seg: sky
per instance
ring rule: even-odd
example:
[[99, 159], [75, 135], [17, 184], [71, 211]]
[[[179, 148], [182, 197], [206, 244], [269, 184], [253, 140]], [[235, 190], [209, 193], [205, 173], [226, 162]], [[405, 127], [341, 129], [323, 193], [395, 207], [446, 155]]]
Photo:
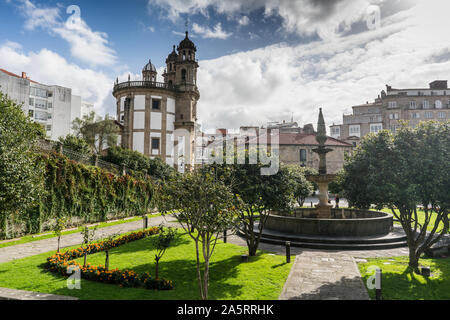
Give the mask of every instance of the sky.
[[36, 0], [0, 0], [0, 68], [19, 74], [26, 72], [31, 79], [49, 85], [55, 84], [72, 88], [74, 93], [95, 104], [97, 113], [116, 115], [116, 109], [112, 91], [114, 80], [125, 81], [130, 73], [132, 79], [140, 79], [142, 69], [150, 58], [162, 75], [165, 65], [165, 61], [173, 46], [183, 40], [186, 29], [197, 47], [197, 57], [199, 61], [198, 84], [201, 96], [198, 106], [198, 117], [204, 129], [225, 128], [231, 129], [251, 125], [263, 125], [270, 121], [288, 121], [292, 118], [301, 125], [317, 122], [319, 108], [323, 108], [327, 124], [342, 124], [342, 115], [351, 113], [351, 106], [373, 101], [388, 84], [395, 88], [426, 87], [434, 80], [450, 80], [450, 1], [446, 0], [153, 0], [40, 1]]

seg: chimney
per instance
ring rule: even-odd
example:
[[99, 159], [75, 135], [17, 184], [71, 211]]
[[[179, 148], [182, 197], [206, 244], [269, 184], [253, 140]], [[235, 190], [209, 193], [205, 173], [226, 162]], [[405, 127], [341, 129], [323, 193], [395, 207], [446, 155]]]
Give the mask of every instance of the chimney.
[[27, 79], [27, 75], [26, 72], [22, 72], [22, 79]]

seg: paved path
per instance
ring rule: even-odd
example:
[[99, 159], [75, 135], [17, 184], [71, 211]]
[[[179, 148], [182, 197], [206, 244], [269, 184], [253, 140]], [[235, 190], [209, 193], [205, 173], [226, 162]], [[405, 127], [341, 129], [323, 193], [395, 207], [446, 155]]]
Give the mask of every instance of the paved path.
[[353, 257], [347, 254], [318, 252], [304, 252], [297, 256], [279, 299], [282, 300], [369, 300], [369, 297], [361, 278], [360, 274]]
[[[8, 262], [14, 260], [20, 259], [38, 254], [56, 250], [57, 246], [57, 238], [51, 238], [12, 246], [0, 248], [0, 263]], [[110, 235], [120, 233], [120, 234], [140, 229], [143, 227], [143, 223], [141, 220], [135, 221], [98, 229], [95, 234], [95, 239], [104, 238]], [[75, 234], [66, 235], [61, 237], [61, 248], [69, 247], [82, 244], [82, 237], [81, 233], [73, 233]], [[157, 226], [161, 224], [175, 221], [174, 217], [167, 217], [157, 216], [149, 219], [149, 226]]]

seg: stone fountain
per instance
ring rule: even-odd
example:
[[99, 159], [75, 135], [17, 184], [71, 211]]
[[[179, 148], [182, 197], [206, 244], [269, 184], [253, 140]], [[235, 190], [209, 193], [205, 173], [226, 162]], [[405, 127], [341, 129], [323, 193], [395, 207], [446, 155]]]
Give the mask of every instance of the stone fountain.
[[[401, 227], [394, 227], [392, 215], [382, 212], [352, 208], [333, 208], [328, 202], [328, 185], [335, 179], [337, 175], [327, 173], [326, 155], [333, 150], [326, 147], [327, 138], [324, 117], [321, 108], [320, 111], [316, 139], [319, 145], [314, 151], [319, 155], [319, 174], [307, 176], [309, 181], [317, 183], [319, 187], [319, 204], [312, 208], [296, 208], [283, 212], [271, 211], [261, 234], [261, 242], [281, 245], [285, 245], [286, 241], [292, 242], [290, 246], [314, 249], [341, 250], [358, 250], [385, 249], [403, 247], [407, 246], [406, 237]], [[259, 226], [255, 226], [255, 232], [259, 232]]]
[[316, 140], [320, 146], [312, 151], [319, 155], [319, 175], [311, 175], [306, 178], [310, 181], [318, 184], [319, 188], [319, 204], [316, 205], [317, 211], [317, 217], [323, 219], [331, 219], [331, 210], [332, 206], [328, 202], [328, 184], [335, 180], [336, 176], [335, 174], [327, 174], [326, 154], [334, 150], [326, 147], [325, 144], [327, 140], [326, 129], [325, 123], [322, 111], [322, 107], [320, 110], [318, 125], [318, 128], [316, 136]]

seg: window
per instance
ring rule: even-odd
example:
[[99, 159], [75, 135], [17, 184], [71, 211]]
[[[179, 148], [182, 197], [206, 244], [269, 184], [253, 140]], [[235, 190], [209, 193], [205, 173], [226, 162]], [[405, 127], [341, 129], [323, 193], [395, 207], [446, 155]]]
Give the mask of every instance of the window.
[[47, 91], [43, 89], [35, 88], [36, 94], [35, 92], [35, 96], [41, 97], [43, 98], [47, 98]]
[[48, 109], [51, 109], [52, 107], [52, 103], [50, 102], [49, 101], [47, 105]]
[[52, 126], [51, 125], [47, 125], [46, 127], [46, 131], [48, 132], [52, 130]]
[[397, 102], [395, 101], [390, 101], [389, 104], [389, 108], [396, 108], [397, 106]]
[[383, 130], [383, 125], [381, 124], [370, 124], [370, 132], [373, 133], [377, 133]]
[[52, 114], [50, 113], [48, 113], [48, 118], [49, 120], [52, 119]]
[[360, 125], [350, 125], [349, 128], [349, 135], [351, 136], [355, 136], [360, 137]]
[[161, 100], [152, 100], [152, 110], [160, 110], [161, 108], [160, 109], [161, 104]]
[[182, 73], [181, 71], [182, 76], [182, 80], [185, 81], [186, 81], [186, 73], [187, 75], [186, 69], [182, 69]]
[[33, 118], [34, 116], [34, 110], [29, 110], [29, 117]]
[[48, 119], [48, 114], [46, 112], [36, 111], [35, 112], [35, 120], [43, 121], [47, 121]]
[[34, 99], [33, 98], [29, 98], [29, 106], [34, 106]]
[[399, 114], [397, 113], [391, 113], [393, 114], [389, 114], [389, 119], [392, 120], [398, 120], [399, 118]]
[[433, 117], [433, 112], [427, 111], [429, 112], [425, 112], [425, 118], [428, 119], [432, 119]]
[[36, 96], [36, 88], [32, 87], [30, 89], [30, 95], [32, 96]]
[[394, 126], [390, 126], [390, 130], [392, 133], [396, 133], [400, 127], [399, 125], [392, 125]]
[[435, 108], [438, 109], [442, 109], [442, 102], [440, 100], [436, 100], [435, 103]]
[[340, 127], [334, 127], [332, 128], [331, 129], [331, 135], [334, 137], [339, 137], [340, 135]]
[[441, 119], [446, 119], [447, 115], [446, 112], [439, 112], [438, 114], [438, 118]]
[[124, 122], [124, 115], [121, 115], [120, 120], [121, 118], [121, 122]]
[[420, 114], [416, 112], [411, 114], [411, 119], [419, 119], [420, 118]]
[[416, 109], [417, 107], [416, 101], [410, 101], [410, 109]]
[[152, 150], [152, 151], [154, 150], [158, 150], [159, 152], [160, 144], [160, 139], [158, 138], [152, 138], [151, 142]]
[[423, 108], [425, 109], [429, 109], [430, 107], [429, 102], [430, 101], [427, 100], [423, 101]]
[[307, 150], [305, 149], [301, 149], [300, 152], [300, 162], [306, 162], [307, 160]]
[[47, 102], [46, 100], [36, 99], [35, 102], [35, 108], [44, 109], [42, 110], [47, 110]]

